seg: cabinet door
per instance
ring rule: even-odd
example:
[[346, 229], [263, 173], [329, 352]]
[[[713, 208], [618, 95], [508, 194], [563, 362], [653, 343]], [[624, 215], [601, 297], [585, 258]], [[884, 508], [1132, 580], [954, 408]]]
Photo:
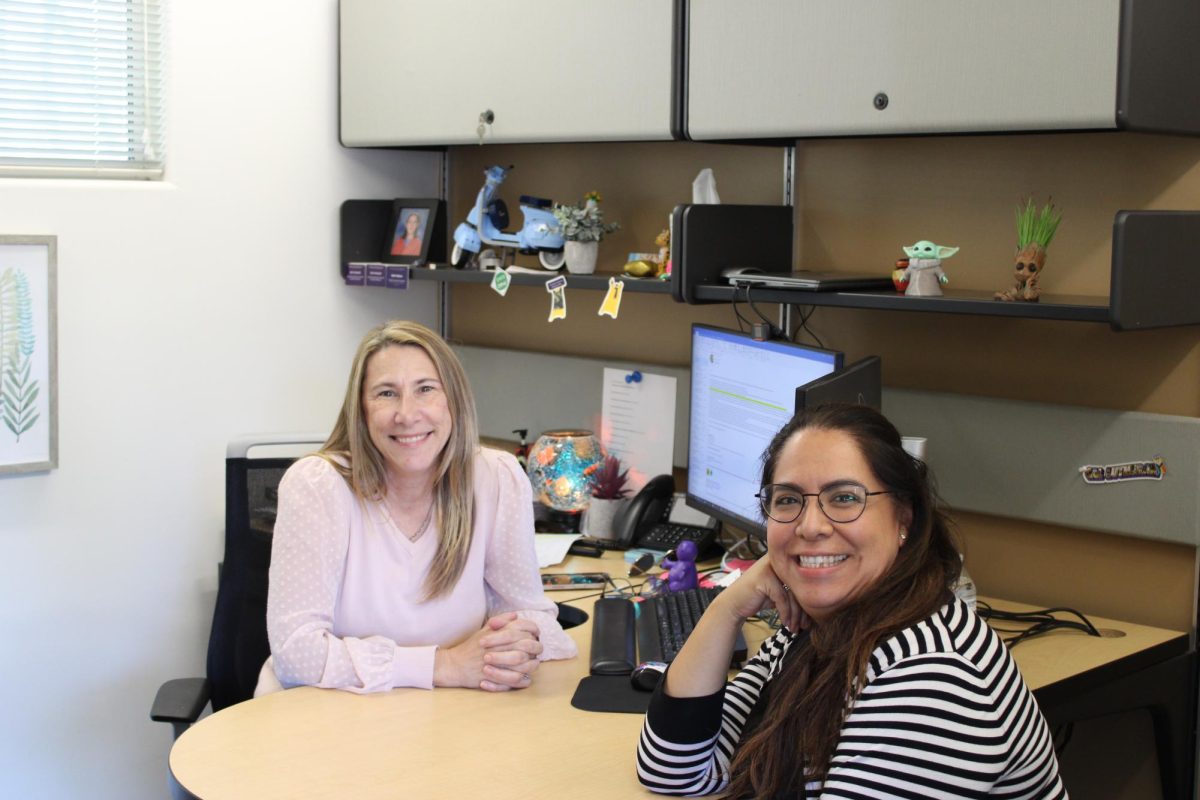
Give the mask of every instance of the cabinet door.
[[517, 142], [656, 140], [672, 139], [672, 108], [674, 0], [605, 0], [596, 3], [541, 0], [340, 0], [340, 141], [347, 146], [476, 144], [481, 113], [490, 111], [493, 118], [483, 140], [488, 143]]
[[1115, 128], [1120, 0], [778, 0], [691, 0], [688, 11], [687, 134], [691, 139], [708, 139]]

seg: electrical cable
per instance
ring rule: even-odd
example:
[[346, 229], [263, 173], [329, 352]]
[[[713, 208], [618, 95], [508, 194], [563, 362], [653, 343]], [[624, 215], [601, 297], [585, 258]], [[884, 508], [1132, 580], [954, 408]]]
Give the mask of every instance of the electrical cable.
[[[987, 621], [997, 633], [1013, 635], [1001, 637], [1010, 649], [1025, 640], [1056, 630], [1076, 630], [1098, 638], [1100, 633], [1085, 615], [1073, 609], [1062, 607], [1055, 607], [1026, 612], [1011, 612], [994, 609], [985, 602], [978, 602], [977, 607], [977, 614]], [[1062, 619], [1052, 616], [1057, 613], [1070, 614], [1076, 616], [1079, 620]], [[1025, 627], [1003, 627], [995, 622], [1020, 624]]]
[[[644, 581], [636, 584], [626, 577], [620, 576], [614, 577], [609, 574], [606, 578], [606, 584], [612, 588], [607, 588], [572, 597], [568, 599], [555, 601], [567, 605], [571, 605], [579, 601], [613, 596], [630, 598], [638, 596], [641, 588], [645, 585]], [[619, 586], [616, 581], [622, 581], [626, 586]]]
[[749, 295], [749, 289], [748, 284], [741, 284], [735, 283], [733, 286], [734, 290], [732, 298], [732, 307], [738, 322], [739, 331], [744, 333], [746, 329], [750, 324], [749, 320], [744, 318], [738, 308], [738, 289], [745, 285], [747, 290], [747, 300]]
[[825, 349], [825, 345], [821, 339], [812, 329], [808, 327], [808, 321], [815, 312], [817, 307], [815, 306], [805, 306], [793, 304], [799, 316], [799, 322], [793, 335], [789, 338], [795, 343], [800, 332], [803, 331], [809, 335], [816, 343], [820, 348]]
[[772, 335], [785, 333], [762, 312], [753, 301], [751, 295], [751, 287], [749, 283], [746, 286], [746, 302], [755, 313], [770, 329]]

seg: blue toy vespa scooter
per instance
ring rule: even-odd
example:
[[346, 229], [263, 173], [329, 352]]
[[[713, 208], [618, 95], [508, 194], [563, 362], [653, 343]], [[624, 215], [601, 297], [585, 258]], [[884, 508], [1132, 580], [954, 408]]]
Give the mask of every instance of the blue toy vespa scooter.
[[485, 170], [486, 182], [479, 192], [466, 221], [456, 227], [450, 261], [453, 266], [462, 266], [486, 244], [496, 247], [516, 248], [523, 253], [537, 252], [541, 265], [547, 269], [557, 269], [564, 264], [564, 240], [550, 208], [551, 200], [521, 195], [520, 204], [524, 223], [516, 233], [504, 232], [509, 220], [506, 203], [495, 194], [512, 166], [506, 168], [496, 165]]

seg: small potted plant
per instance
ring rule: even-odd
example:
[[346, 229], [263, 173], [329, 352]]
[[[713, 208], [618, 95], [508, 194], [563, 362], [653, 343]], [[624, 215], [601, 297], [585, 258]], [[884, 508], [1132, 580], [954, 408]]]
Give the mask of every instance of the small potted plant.
[[607, 539], [614, 539], [613, 520], [617, 511], [629, 493], [627, 486], [629, 478], [627, 469], [622, 469], [620, 458], [607, 453], [595, 466], [589, 477], [591, 489], [591, 499], [583, 520], [583, 531], [592, 538]]
[[595, 271], [599, 242], [605, 235], [619, 229], [619, 223], [605, 223], [600, 203], [602, 199], [599, 192], [589, 192], [584, 197], [583, 203], [579, 205], [556, 205], [552, 211], [559, 225], [559, 232], [565, 240], [565, 258], [568, 271], [579, 274], [589, 274]]
[[994, 294], [994, 299], [1004, 301], [1038, 302], [1041, 292], [1040, 281], [1046, 258], [1046, 251], [1054, 237], [1062, 218], [1062, 212], [1049, 202], [1039, 209], [1032, 199], [1028, 198], [1023, 206], [1017, 206], [1016, 221], [1018, 236], [1014, 272], [1015, 284], [1009, 288]]

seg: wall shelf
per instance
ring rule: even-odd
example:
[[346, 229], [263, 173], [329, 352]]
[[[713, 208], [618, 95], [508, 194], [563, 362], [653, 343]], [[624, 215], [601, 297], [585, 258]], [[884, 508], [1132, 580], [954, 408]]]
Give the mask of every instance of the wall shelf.
[[[381, 258], [392, 208], [392, 200], [364, 199], [352, 199], [343, 202], [340, 211], [340, 266], [342, 278], [346, 276], [348, 263], [353, 261], [374, 262]], [[670, 294], [671, 284], [665, 280], [637, 278], [619, 273], [574, 274], [564, 271], [545, 270], [537, 273], [509, 272], [513, 286], [544, 286], [545, 282], [560, 274], [567, 276], [568, 288], [607, 291], [609, 278], [616, 277], [623, 279], [625, 291], [643, 293]], [[432, 281], [444, 283], [459, 283], [490, 284], [494, 274], [489, 271], [453, 268], [446, 264], [436, 268], [416, 267], [410, 269], [410, 278], [415, 281]], [[443, 261], [446, 251], [444, 222], [439, 222], [438, 241], [431, 243], [430, 258], [434, 261]]]
[[[545, 282], [558, 275], [566, 276], [568, 289], [607, 290], [609, 278], [615, 277], [623, 280], [626, 292], [669, 294], [671, 290], [668, 282], [656, 279], [637, 278], [619, 273], [572, 274], [564, 270], [556, 271], [545, 270], [541, 273], [510, 272], [509, 276], [514, 286], [544, 286]], [[494, 275], [492, 271], [461, 269], [445, 266], [436, 268], [420, 267], [410, 269], [410, 279], [455, 283], [490, 284]]]
[[[1106, 323], [1118, 331], [1200, 324], [1200, 267], [1200, 211], [1118, 211], [1113, 222], [1110, 288], [1109, 297], [1074, 296], [1046, 294], [1036, 303], [995, 301], [990, 291], [947, 289], [943, 297], [910, 297], [890, 291], [818, 292], [761, 288], [751, 288], [749, 298], [758, 302]], [[672, 213], [672, 294], [676, 301], [695, 304], [728, 302], [746, 299], [746, 288], [733, 289], [722, 277], [722, 270], [732, 266], [754, 267], [770, 272], [787, 271], [794, 262], [792, 209], [786, 206], [684, 205]]]
[[820, 292], [757, 288], [740, 287], [736, 290], [731, 286], [704, 285], [694, 288], [695, 299], [705, 302], [729, 302], [733, 300], [802, 305], [918, 312], [929, 312], [1088, 322], [1111, 322], [1108, 298], [1044, 294], [1037, 303], [995, 301], [991, 292], [945, 289], [942, 297], [908, 297], [897, 292], [881, 291]]
[[[1118, 211], [1113, 222], [1110, 297], [1045, 295], [1036, 303], [995, 301], [990, 291], [947, 289], [943, 297], [910, 297], [890, 291], [816, 292], [761, 288], [750, 289], [750, 299], [760, 302], [867, 309], [1105, 323], [1120, 331], [1200, 324], [1200, 211]], [[680, 205], [672, 215], [672, 246], [673, 274], [670, 281], [634, 278], [617, 273], [576, 274], [551, 272], [509, 273], [515, 286], [541, 286], [556, 274], [566, 274], [569, 288], [605, 291], [610, 277], [621, 277], [628, 292], [667, 294], [688, 304], [725, 303], [735, 300], [735, 290], [720, 277], [723, 269], [733, 266], [750, 266], [777, 272], [792, 264], [793, 210], [790, 206], [721, 205]], [[378, 261], [391, 208], [390, 200], [346, 200], [341, 208], [341, 270], [344, 278], [348, 261]], [[448, 267], [411, 269], [412, 280], [458, 283], [490, 284], [492, 272], [458, 269]], [[746, 289], [739, 287], [736, 299], [746, 299]]]

